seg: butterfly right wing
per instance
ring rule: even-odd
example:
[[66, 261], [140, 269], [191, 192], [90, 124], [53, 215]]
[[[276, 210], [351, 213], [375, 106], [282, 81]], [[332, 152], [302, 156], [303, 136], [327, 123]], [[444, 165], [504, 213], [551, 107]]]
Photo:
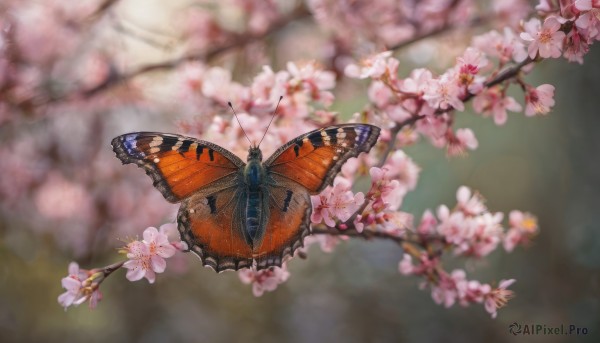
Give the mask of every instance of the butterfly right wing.
[[119, 136], [113, 139], [111, 144], [117, 156], [123, 164], [134, 163], [145, 170], [154, 182], [154, 186], [158, 189], [169, 202], [179, 202], [200, 189], [225, 177], [236, 174], [245, 164], [240, 158], [223, 148], [212, 143], [178, 135], [152, 132], [135, 132]]

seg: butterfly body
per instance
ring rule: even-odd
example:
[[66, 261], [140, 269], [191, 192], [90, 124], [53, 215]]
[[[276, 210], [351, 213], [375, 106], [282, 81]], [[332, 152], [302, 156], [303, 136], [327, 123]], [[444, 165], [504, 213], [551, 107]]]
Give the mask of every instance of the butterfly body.
[[292, 140], [274, 152], [270, 158], [263, 162], [260, 147], [250, 147], [246, 164], [240, 158], [223, 148], [212, 143], [178, 135], [149, 132], [135, 132], [116, 137], [112, 142], [113, 149], [124, 164], [134, 163], [143, 168], [154, 181], [154, 185], [169, 202], [182, 202], [178, 214], [178, 227], [182, 238], [193, 252], [199, 256], [204, 264], [218, 271], [243, 268], [255, 265], [257, 269], [280, 266], [285, 258], [294, 254], [295, 250], [302, 246], [304, 238], [310, 234], [310, 217], [312, 210], [310, 195], [319, 194], [326, 186], [331, 184], [344, 162], [362, 152], [368, 152], [377, 139], [380, 129], [374, 126], [365, 124], [345, 124], [312, 131]]

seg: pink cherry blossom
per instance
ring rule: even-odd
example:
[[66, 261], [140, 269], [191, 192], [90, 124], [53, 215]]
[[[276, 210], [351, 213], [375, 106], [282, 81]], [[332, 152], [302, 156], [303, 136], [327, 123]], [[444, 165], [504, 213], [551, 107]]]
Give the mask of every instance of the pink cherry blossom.
[[252, 289], [254, 296], [259, 297], [263, 295], [265, 291], [273, 291], [281, 284], [289, 278], [290, 274], [287, 270], [286, 264], [284, 263], [281, 268], [275, 267], [259, 270], [258, 271], [252, 268], [241, 269], [238, 273], [240, 280], [245, 284], [252, 284]]
[[477, 49], [472, 47], [468, 47], [462, 56], [457, 58], [457, 67], [459, 68], [459, 72], [463, 74], [468, 74], [475, 75], [479, 73], [481, 69], [487, 66], [488, 61], [484, 53]]
[[431, 71], [423, 68], [419, 68], [412, 71], [409, 77], [404, 79], [401, 88], [402, 91], [406, 93], [410, 93], [421, 96], [426, 93], [430, 86], [432, 82], [433, 78]]
[[520, 244], [528, 244], [531, 238], [537, 234], [539, 229], [536, 217], [529, 213], [516, 210], [512, 210], [509, 215], [509, 229], [505, 235], [503, 243], [505, 250], [509, 252], [513, 251], [516, 246]]
[[345, 74], [349, 77], [363, 79], [368, 78], [372, 78], [376, 79], [381, 77], [385, 73], [388, 71], [388, 64], [387, 59], [392, 56], [392, 51], [385, 51], [369, 57], [361, 61], [360, 65], [352, 64], [348, 65], [345, 69]]
[[335, 217], [342, 222], [346, 222], [365, 201], [364, 194], [360, 192], [355, 194], [351, 190], [351, 185], [349, 181], [341, 177], [335, 179], [333, 187], [327, 187], [320, 195], [311, 197], [313, 208], [313, 212], [311, 216], [311, 221], [316, 224], [324, 221], [327, 226], [331, 227], [335, 227]]
[[555, 87], [549, 84], [543, 84], [535, 88], [528, 86], [525, 98], [526, 103], [525, 116], [532, 116], [542, 114], [547, 114], [554, 105], [555, 103], [554, 97], [554, 93]]
[[438, 224], [437, 220], [433, 214], [430, 210], [426, 210], [423, 214], [419, 225], [416, 230], [418, 234], [426, 236], [430, 236], [436, 232], [436, 228]]
[[397, 180], [392, 180], [388, 173], [388, 168], [371, 167], [369, 171], [371, 178], [371, 187], [366, 197], [373, 200], [371, 207], [377, 212], [381, 211], [387, 208], [394, 210], [400, 207], [404, 194], [398, 191], [400, 187], [400, 182]]
[[413, 263], [413, 258], [409, 254], [405, 253], [402, 259], [399, 263], [398, 267], [400, 272], [404, 275], [424, 275], [428, 276], [432, 274], [440, 265], [440, 261], [438, 257], [434, 257], [430, 256], [426, 253], [422, 253], [418, 258], [418, 263], [416, 264]]
[[579, 64], [583, 64], [583, 58], [585, 54], [589, 51], [589, 46], [588, 39], [585, 39], [577, 28], [575, 26], [567, 35], [567, 42], [566, 47], [564, 51], [564, 57], [571, 62], [578, 62]]
[[147, 228], [143, 233], [144, 242], [148, 247], [150, 255], [151, 254], [157, 255], [163, 258], [168, 258], [174, 255], [176, 251], [176, 249], [169, 241], [167, 236], [165, 232], [169, 228], [166, 224], [161, 227], [161, 233], [156, 228], [152, 227]]
[[464, 154], [467, 149], [471, 150], [475, 150], [478, 146], [478, 142], [472, 130], [467, 128], [460, 128], [462, 129], [457, 129], [455, 135], [449, 132], [446, 138], [448, 143], [447, 150], [448, 156], [455, 156]]
[[69, 275], [61, 280], [62, 286], [67, 291], [58, 297], [58, 301], [65, 309], [72, 305], [78, 305], [86, 301], [86, 297], [82, 293], [82, 281], [80, 277], [80, 273], [78, 264], [74, 262], [69, 263], [68, 271]]
[[473, 45], [491, 57], [498, 57], [502, 65], [512, 60], [516, 62], [521, 62], [528, 56], [523, 43], [512, 29], [508, 28], [504, 28], [503, 35], [494, 30], [473, 38]]
[[90, 309], [92, 309], [96, 307], [98, 303], [102, 298], [102, 294], [99, 289], [99, 281], [95, 281], [98, 279], [102, 280], [102, 273], [96, 273], [93, 271], [81, 270], [76, 262], [72, 262], [69, 264], [68, 271], [69, 275], [61, 280], [62, 287], [66, 289], [65, 293], [58, 296], [58, 303], [66, 309], [70, 306], [76, 306], [88, 301]]
[[434, 108], [438, 108], [442, 110], [446, 110], [453, 108], [459, 111], [464, 111], [464, 104], [460, 98], [460, 93], [461, 91], [457, 83], [456, 74], [451, 72], [443, 75], [438, 79], [435, 79], [431, 81], [428, 88], [423, 96], [430, 106]]
[[[150, 284], [154, 283], [156, 278], [155, 269], [160, 272], [164, 271], [166, 264], [164, 263], [164, 259], [155, 255], [154, 261], [147, 245], [139, 241], [133, 241], [126, 246], [128, 260], [124, 263], [123, 267], [129, 269], [125, 277], [130, 281], [138, 281], [145, 277]], [[155, 266], [152, 262], [156, 262]]]
[[507, 119], [507, 110], [514, 112], [522, 111], [522, 106], [513, 98], [502, 93], [499, 87], [492, 87], [484, 90], [476, 96], [473, 101], [473, 107], [475, 111], [484, 115], [485, 116], [493, 116], [496, 125], [504, 125]]
[[520, 35], [522, 39], [529, 43], [528, 49], [529, 57], [533, 59], [539, 53], [542, 58], [556, 58], [560, 57], [564, 39], [566, 36], [565, 32], [560, 31], [561, 25], [559, 21], [554, 17], [548, 17], [542, 25], [539, 19], [533, 18], [524, 24], [525, 31]]
[[129, 259], [123, 266], [127, 269], [129, 269], [126, 275], [127, 279], [131, 281], [136, 281], [145, 277], [151, 284], [155, 282], [156, 273], [162, 273], [166, 268], [166, 263], [165, 259], [173, 256], [178, 249], [182, 250], [188, 248], [185, 244], [177, 240], [173, 243], [169, 242], [167, 235], [173, 230], [173, 224], [166, 224], [161, 227], [160, 231], [153, 227], [146, 228], [143, 234], [143, 241], [132, 241], [123, 249]]
[[468, 216], [475, 216], [481, 214], [488, 210], [484, 204], [484, 200], [482, 196], [478, 193], [473, 193], [469, 188], [465, 186], [461, 186], [457, 191], [456, 198], [458, 202], [457, 206], [459, 210], [460, 210]]
[[399, 272], [404, 275], [408, 275], [413, 274], [414, 268], [414, 267], [411, 256], [408, 254], [404, 253], [402, 259], [399, 263]]
[[323, 70], [317, 67], [314, 63], [310, 63], [299, 66], [292, 62], [288, 62], [287, 67], [291, 77], [287, 85], [293, 90], [297, 88], [302, 89], [305, 94], [309, 96], [311, 100], [318, 101], [328, 106], [333, 102], [334, 97], [332, 93], [328, 91], [335, 86], [335, 76], [333, 72]]
[[307, 237], [304, 242], [304, 247], [303, 251], [307, 252], [306, 251], [308, 247], [314, 244], [318, 243], [322, 251], [326, 253], [331, 253], [338, 244], [343, 240], [347, 240], [349, 238], [346, 236], [337, 236], [325, 234], [314, 234]]
[[485, 298], [485, 308], [488, 313], [490, 313], [492, 318], [496, 318], [498, 309], [506, 305], [507, 301], [513, 297], [514, 292], [506, 289], [516, 281], [515, 279], [510, 279], [508, 280], [501, 280], [498, 287], [492, 290], [484, 296]]
[[591, 43], [594, 39], [596, 40], [600, 39], [600, 5], [596, 4], [595, 7], [583, 13], [575, 20], [575, 24], [579, 31], [585, 37], [584, 41]]
[[401, 150], [397, 150], [391, 154], [383, 168], [387, 169], [388, 173], [388, 177], [396, 179], [399, 183], [399, 191], [405, 194], [409, 191], [414, 190], [417, 184], [420, 171], [421, 170], [405, 152]]

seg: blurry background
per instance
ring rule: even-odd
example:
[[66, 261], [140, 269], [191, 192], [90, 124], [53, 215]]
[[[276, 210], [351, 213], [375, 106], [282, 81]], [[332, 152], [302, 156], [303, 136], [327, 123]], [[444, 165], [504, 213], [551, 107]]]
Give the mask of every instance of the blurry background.
[[[56, 11], [57, 0], [41, 5], [42, 9], [16, 11], [17, 1], [0, 4], [5, 39], [18, 22], [33, 22], [32, 27], [16, 26], [16, 34], [38, 35], [21, 50], [32, 49], [18, 76], [24, 85], [15, 91], [6, 86], [10, 68], [4, 68], [0, 128], [0, 341], [125, 342], [199, 341], [204, 342], [248, 341], [269, 342], [380, 342], [467, 341], [596, 342], [600, 340], [600, 167], [599, 158], [600, 50], [594, 45], [582, 65], [559, 60], [543, 61], [526, 79], [534, 85], [549, 83], [556, 86], [556, 106], [547, 117], [526, 118], [521, 114], [510, 114], [506, 126], [498, 127], [489, 119], [466, 113], [458, 115], [458, 127], [471, 127], [479, 138], [479, 148], [466, 158], [447, 159], [444, 152], [424, 141], [405, 150], [422, 169], [417, 189], [407, 196], [402, 209], [419, 217], [424, 209], [455, 203], [455, 190], [462, 184], [482, 192], [491, 211], [525, 210], [538, 216], [541, 232], [531, 247], [507, 254], [499, 250], [480, 263], [466, 265], [471, 278], [487, 282], [516, 277], [515, 296], [493, 321], [481, 306], [443, 308], [432, 301], [428, 291], [419, 291], [416, 278], [401, 276], [396, 269], [403, 252], [392, 242], [345, 241], [329, 255], [312, 246], [307, 260], [295, 259], [289, 264], [292, 278], [274, 292], [255, 299], [249, 287], [240, 283], [236, 273], [215, 274], [187, 254], [172, 262], [155, 284], [127, 282], [120, 270], [101, 286], [105, 298], [93, 312], [84, 305], [64, 311], [56, 302], [69, 261], [77, 260], [84, 269], [114, 263], [122, 238], [139, 236], [146, 226], [156, 226], [173, 219], [177, 206], [168, 206], [145, 175], [133, 167], [122, 167], [110, 149], [109, 140], [122, 132], [148, 130], [178, 132], [181, 121], [193, 121], [204, 106], [182, 101], [171, 88], [172, 71], [155, 73], [146, 80], [97, 97], [73, 99], [69, 104], [56, 104], [51, 100], [80, 86], [87, 90], [115, 75], [115, 70], [133, 70], [135, 66], [162, 61], [194, 49], [206, 51], [214, 42], [179, 35], [187, 30], [207, 30], [208, 19], [199, 15], [195, 22], [187, 17], [198, 4], [180, 1], [166, 7], [162, 1], [105, 1], [110, 7], [95, 27], [68, 26], [61, 37], [47, 16], [52, 15], [68, 20], [70, 11]], [[235, 80], [246, 85], [265, 63], [281, 70], [288, 60], [316, 59], [327, 65], [329, 55], [345, 46], [328, 43], [310, 15], [302, 13], [290, 24], [245, 49], [243, 53], [220, 55], [210, 61], [233, 71]], [[425, 61], [437, 69], [453, 62], [447, 46], [468, 44], [468, 39], [449, 34], [399, 50], [402, 76]], [[367, 104], [366, 84], [342, 78], [338, 81], [333, 109], [347, 117]], [[589, 329], [587, 337], [546, 336], [512, 337], [507, 328], [513, 322], [555, 326], [572, 324]], [[250, 28], [236, 27], [240, 17], [240, 2], [229, 1], [213, 16], [233, 32], [262, 31], [260, 19]], [[43, 71], [55, 80], [40, 99], [39, 89]], [[90, 37], [68, 42], [83, 29]], [[278, 4], [280, 11], [290, 14], [295, 6]], [[58, 51], [70, 45], [71, 61]], [[8, 52], [12, 43], [6, 38], [1, 48]], [[103, 51], [91, 57], [79, 50]], [[56, 81], [63, 79], [77, 80], [66, 85]], [[252, 9], [268, 16], [268, 9]], [[204, 2], [203, 9], [219, 6]], [[389, 46], [399, 42], [378, 42]], [[365, 49], [376, 50], [380, 44]]]

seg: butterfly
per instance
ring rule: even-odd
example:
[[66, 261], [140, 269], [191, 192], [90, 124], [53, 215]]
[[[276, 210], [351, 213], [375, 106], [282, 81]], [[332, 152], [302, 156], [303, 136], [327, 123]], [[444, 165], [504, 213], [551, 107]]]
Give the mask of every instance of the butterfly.
[[187, 243], [189, 250], [198, 255], [204, 265], [210, 266], [216, 271], [254, 267], [258, 270], [278, 266], [303, 245], [304, 238], [310, 234], [310, 219], [312, 211], [311, 196], [319, 193], [326, 187], [331, 184], [344, 163], [350, 158], [369, 151], [376, 142], [380, 131], [378, 127], [366, 124], [342, 124], [311, 131], [292, 140], [278, 149], [263, 163], [260, 147], [251, 144], [246, 163], [231, 152], [213, 143], [179, 135], [153, 132], [135, 132], [122, 135], [113, 139], [111, 144], [116, 155], [124, 164], [132, 163], [144, 169], [166, 200], [172, 203], [181, 203], [177, 218], [181, 239]]

